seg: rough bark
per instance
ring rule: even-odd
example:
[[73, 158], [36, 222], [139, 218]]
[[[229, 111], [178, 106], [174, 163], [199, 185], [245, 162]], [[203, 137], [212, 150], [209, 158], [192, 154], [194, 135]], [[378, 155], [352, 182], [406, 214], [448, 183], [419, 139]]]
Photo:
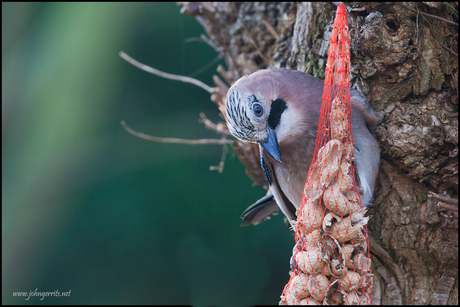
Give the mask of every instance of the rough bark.
[[[374, 110], [383, 119], [374, 131], [381, 149], [381, 168], [376, 189], [374, 206], [370, 210], [371, 252], [373, 256], [374, 289], [373, 304], [458, 304], [458, 213], [454, 206], [428, 196], [430, 192], [456, 199], [458, 195], [458, 26], [458, 17], [449, 6], [443, 3], [426, 2], [422, 3], [348, 3], [351, 40], [351, 85], [364, 93]], [[323, 79], [336, 6], [330, 3], [195, 3], [183, 3], [182, 12], [195, 18], [202, 24], [210, 38], [209, 44], [224, 57], [229, 71], [220, 70], [221, 76], [230, 84], [242, 76], [263, 68], [289, 68], [303, 71]], [[258, 184], [263, 184], [264, 178], [258, 162], [258, 151], [253, 145], [234, 141], [234, 148], [247, 169], [248, 175]], [[228, 87], [216, 76], [215, 81], [217, 86], [212, 98], [219, 106], [224, 99]], [[416, 10], [446, 19], [423, 16]], [[458, 3], [449, 4], [458, 12]]]

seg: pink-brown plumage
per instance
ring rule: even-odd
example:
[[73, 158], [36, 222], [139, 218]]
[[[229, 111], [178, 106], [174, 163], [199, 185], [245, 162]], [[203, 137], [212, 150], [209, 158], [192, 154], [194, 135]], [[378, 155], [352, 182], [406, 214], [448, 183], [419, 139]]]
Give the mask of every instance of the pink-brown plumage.
[[[289, 220], [295, 220], [295, 209], [300, 207], [304, 187], [315, 146], [316, 135], [322, 100], [324, 82], [308, 74], [293, 70], [283, 69], [268, 69], [258, 71], [250, 75], [240, 78], [228, 91], [225, 105], [226, 119], [230, 132], [238, 138], [244, 141], [259, 143], [260, 147], [263, 167], [265, 168], [271, 191], [279, 207]], [[352, 110], [351, 118], [355, 147], [355, 155], [356, 169], [362, 192], [361, 198], [364, 205], [369, 205], [371, 201], [379, 166], [380, 156], [380, 150], [377, 142], [369, 130], [377, 124], [379, 120], [375, 115], [363, 96], [357, 90], [351, 90], [350, 95]]]

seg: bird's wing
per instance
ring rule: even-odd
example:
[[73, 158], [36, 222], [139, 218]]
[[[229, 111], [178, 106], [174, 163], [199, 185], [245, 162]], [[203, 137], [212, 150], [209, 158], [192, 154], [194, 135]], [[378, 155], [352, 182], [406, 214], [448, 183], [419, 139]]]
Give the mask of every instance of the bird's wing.
[[374, 190], [376, 178], [378, 173], [380, 161], [380, 150], [377, 141], [370, 131], [381, 119], [376, 116], [366, 99], [361, 93], [353, 90], [350, 98], [352, 109], [351, 121], [352, 125], [355, 148], [354, 152], [357, 176], [356, 178], [362, 191], [361, 200], [364, 206], [370, 205], [372, 201], [372, 195]]
[[296, 220], [296, 209], [294, 205], [290, 202], [283, 192], [280, 187], [273, 168], [273, 163], [277, 163], [267, 155], [267, 161], [265, 160], [264, 155], [265, 150], [262, 148], [260, 148], [261, 165], [263, 169], [271, 191], [275, 199], [278, 206], [286, 217], [288, 218], [288, 221]]
[[372, 130], [372, 128], [376, 126], [382, 119], [375, 114], [372, 108], [363, 94], [356, 90], [352, 89], [350, 93], [350, 100], [352, 108], [359, 113], [366, 123], [367, 127]]
[[241, 217], [243, 220], [241, 226], [246, 226], [252, 224], [256, 225], [270, 218], [271, 214], [275, 214], [280, 210], [272, 194], [267, 194], [267, 195], [258, 200], [257, 202], [247, 208], [243, 213]]

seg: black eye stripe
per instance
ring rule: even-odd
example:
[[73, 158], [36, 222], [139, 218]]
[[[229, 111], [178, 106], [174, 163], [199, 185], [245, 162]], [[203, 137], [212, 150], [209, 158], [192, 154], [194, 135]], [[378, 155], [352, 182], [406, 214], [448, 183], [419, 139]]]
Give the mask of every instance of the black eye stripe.
[[268, 119], [268, 123], [270, 128], [274, 130], [278, 125], [279, 125], [281, 116], [285, 109], [287, 108], [286, 103], [283, 99], [277, 99], [272, 102], [270, 113]]

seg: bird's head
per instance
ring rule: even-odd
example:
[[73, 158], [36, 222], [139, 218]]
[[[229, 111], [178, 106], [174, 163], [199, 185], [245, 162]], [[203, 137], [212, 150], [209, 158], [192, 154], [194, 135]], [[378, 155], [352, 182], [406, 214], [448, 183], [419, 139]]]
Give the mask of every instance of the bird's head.
[[287, 86], [284, 80], [273, 71], [266, 70], [257, 72], [239, 79], [229, 90], [227, 94], [225, 108], [227, 124], [230, 131], [234, 136], [243, 141], [247, 141], [260, 144], [274, 160], [281, 162], [281, 157], [279, 144], [287, 139], [299, 129], [299, 119], [295, 105], [285, 89]]

